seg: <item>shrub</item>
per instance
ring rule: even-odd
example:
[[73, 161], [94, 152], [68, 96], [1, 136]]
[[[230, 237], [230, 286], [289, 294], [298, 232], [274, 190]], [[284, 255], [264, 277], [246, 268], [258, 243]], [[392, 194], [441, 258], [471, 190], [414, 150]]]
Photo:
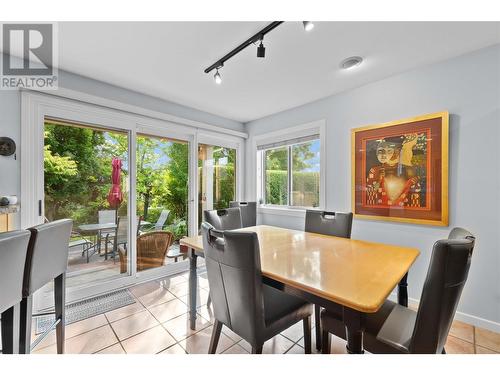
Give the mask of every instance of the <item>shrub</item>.
[[[293, 204], [296, 205], [309, 206], [314, 207], [319, 205], [319, 172], [293, 172]], [[268, 170], [266, 173], [266, 203], [280, 205], [287, 205], [288, 183], [288, 175], [287, 171], [281, 170]]]

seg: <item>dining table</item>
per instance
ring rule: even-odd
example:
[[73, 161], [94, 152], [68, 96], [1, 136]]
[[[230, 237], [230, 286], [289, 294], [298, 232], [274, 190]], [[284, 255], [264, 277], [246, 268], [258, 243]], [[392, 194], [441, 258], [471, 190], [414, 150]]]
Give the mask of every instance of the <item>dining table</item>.
[[[325, 235], [265, 225], [237, 229], [237, 231], [256, 232], [259, 242], [262, 274], [263, 282], [284, 292], [296, 296], [327, 309], [337, 309], [341, 305], [343, 313], [343, 321], [346, 327], [347, 349], [349, 353], [363, 354], [363, 342], [364, 322], [366, 315], [377, 312], [398, 284], [403, 298], [407, 299], [406, 276], [408, 271], [419, 255], [419, 250], [409, 247]], [[198, 286], [197, 265], [197, 257], [203, 257], [203, 246], [202, 235], [182, 238], [179, 243], [187, 249], [189, 260], [189, 316], [191, 329], [195, 330]]]

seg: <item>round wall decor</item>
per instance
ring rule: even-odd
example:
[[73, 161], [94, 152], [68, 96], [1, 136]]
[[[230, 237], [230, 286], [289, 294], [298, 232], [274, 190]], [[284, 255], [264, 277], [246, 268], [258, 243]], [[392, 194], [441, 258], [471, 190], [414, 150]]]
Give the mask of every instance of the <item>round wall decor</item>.
[[5, 137], [0, 137], [0, 155], [5, 156], [9, 156], [14, 154], [16, 150], [16, 146], [15, 142], [11, 138]]

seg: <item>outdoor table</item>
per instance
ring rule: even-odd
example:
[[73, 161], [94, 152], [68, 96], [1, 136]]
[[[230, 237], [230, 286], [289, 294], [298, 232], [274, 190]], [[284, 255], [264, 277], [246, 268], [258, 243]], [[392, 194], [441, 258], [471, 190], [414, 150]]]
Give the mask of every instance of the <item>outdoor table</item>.
[[[100, 240], [102, 232], [108, 230], [116, 229], [117, 225], [114, 223], [93, 223], [89, 224], [83, 224], [78, 226], [79, 232], [83, 235], [90, 235], [95, 234], [95, 241], [92, 246], [88, 247], [86, 250], [88, 256], [88, 251], [93, 250], [93, 253], [100, 252], [101, 241]], [[151, 222], [140, 220], [140, 227], [144, 226], [151, 225]], [[108, 254], [107, 250], [107, 246], [104, 255], [106, 261]]]
[[[83, 235], [90, 235], [95, 234], [95, 241], [92, 246], [91, 246], [86, 249], [87, 253], [87, 263], [88, 261], [88, 252], [93, 249], [93, 253], [100, 252], [101, 239], [101, 235], [102, 231], [114, 229], [118, 226], [114, 223], [101, 223], [103, 224], [94, 223], [92, 224], [83, 224], [78, 226], [79, 232]], [[107, 245], [106, 250], [104, 256], [107, 261]]]

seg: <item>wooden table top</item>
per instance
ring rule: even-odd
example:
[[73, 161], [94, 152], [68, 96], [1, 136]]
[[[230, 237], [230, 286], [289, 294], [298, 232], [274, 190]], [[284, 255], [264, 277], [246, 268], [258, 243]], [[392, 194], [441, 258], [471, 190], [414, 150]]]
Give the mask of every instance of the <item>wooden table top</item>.
[[[263, 225], [239, 229], [239, 231], [252, 231], [258, 234], [261, 256], [261, 266], [263, 275], [283, 283], [362, 312], [369, 313], [376, 312], [412, 265], [420, 253], [417, 249], [323, 235]], [[182, 238], [180, 244], [199, 251], [203, 252], [202, 236]]]

